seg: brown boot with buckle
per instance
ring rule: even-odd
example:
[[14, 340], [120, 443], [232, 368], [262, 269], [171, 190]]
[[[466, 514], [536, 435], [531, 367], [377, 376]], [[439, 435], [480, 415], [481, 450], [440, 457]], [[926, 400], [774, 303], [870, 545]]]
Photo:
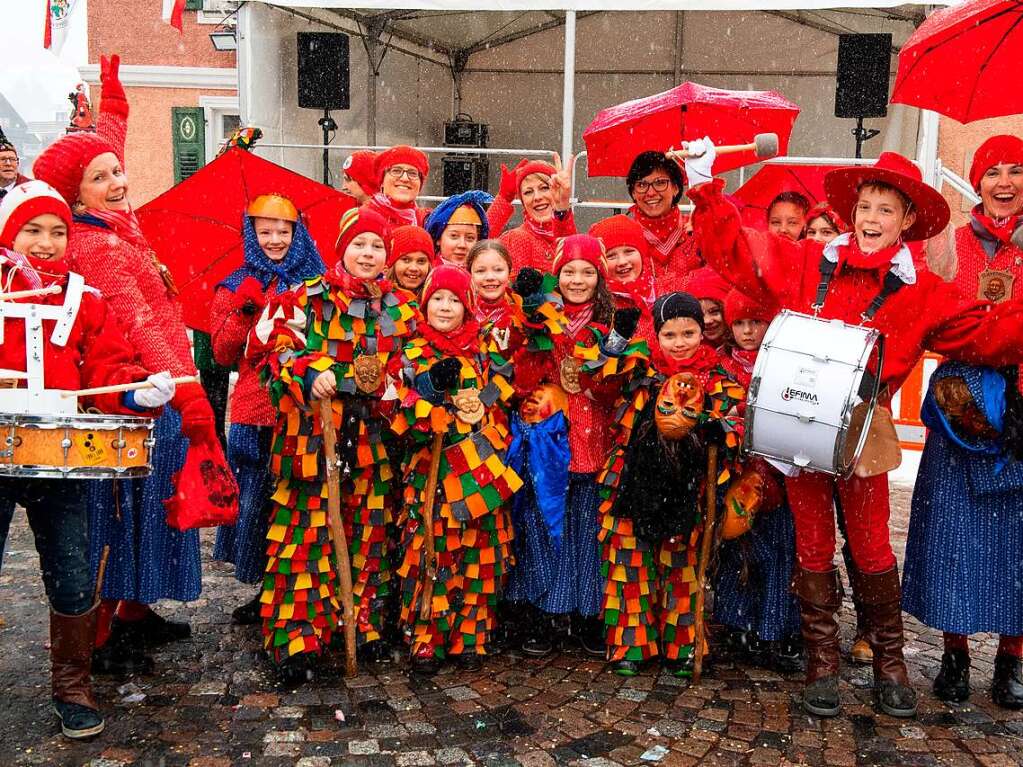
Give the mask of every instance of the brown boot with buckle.
[[83, 739], [98, 735], [104, 728], [104, 721], [100, 714], [92, 692], [90, 671], [93, 647], [95, 642], [98, 614], [95, 604], [88, 612], [76, 616], [62, 614], [51, 610], [50, 621], [52, 703], [60, 720], [63, 734], [72, 739]]
[[910, 685], [902, 650], [904, 642], [901, 602], [901, 587], [897, 566], [886, 571], [872, 574], [855, 571], [851, 574], [853, 586], [862, 601], [867, 627], [867, 638], [873, 650], [874, 694], [876, 705], [885, 713], [893, 717], [908, 718], [915, 716], [917, 708], [917, 694]]
[[800, 602], [801, 628], [805, 647], [807, 674], [803, 697], [803, 707], [808, 713], [822, 717], [834, 717], [840, 713], [838, 678], [840, 660], [839, 631], [836, 615], [842, 600], [842, 586], [837, 568], [824, 572], [814, 572], [798, 568], [793, 589]]

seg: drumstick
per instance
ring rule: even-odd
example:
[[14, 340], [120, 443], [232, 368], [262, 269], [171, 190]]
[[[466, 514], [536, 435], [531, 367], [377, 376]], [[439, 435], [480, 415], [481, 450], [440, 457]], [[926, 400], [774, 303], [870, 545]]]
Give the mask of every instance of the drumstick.
[[[758, 159], [765, 159], [776, 156], [779, 150], [779, 142], [778, 135], [774, 133], [763, 133], [755, 135], [753, 142], [737, 145], [726, 145], [714, 147], [717, 155], [722, 155], [749, 151], [753, 151]], [[673, 149], [665, 153], [667, 157], [676, 161], [681, 161], [690, 156], [686, 149]]]
[[[61, 398], [80, 397], [134, 391], [153, 388], [153, 384], [147, 380], [139, 382], [98, 387], [73, 391], [67, 391], [61, 392]], [[183, 376], [170, 379], [177, 385], [182, 384], [199, 383], [199, 376]]]
[[27, 373], [18, 371], [4, 369], [0, 369], [0, 379], [28, 380], [28, 377]]
[[60, 285], [51, 285], [45, 288], [10, 292], [6, 293], [0, 293], [0, 300], [13, 300], [25, 298], [39, 297], [49, 295], [62, 293], [62, 288]]

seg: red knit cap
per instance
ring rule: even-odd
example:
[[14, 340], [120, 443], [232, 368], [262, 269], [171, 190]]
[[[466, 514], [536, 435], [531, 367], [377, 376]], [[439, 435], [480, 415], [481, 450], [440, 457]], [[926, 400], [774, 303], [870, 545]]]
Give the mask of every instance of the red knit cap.
[[424, 252], [428, 257], [432, 266], [436, 258], [432, 238], [426, 230], [418, 226], [412, 225], [404, 225], [393, 229], [391, 234], [390, 249], [387, 265], [391, 266], [403, 256], [416, 252]]
[[68, 205], [58, 192], [48, 184], [39, 180], [32, 180], [13, 187], [0, 203], [0, 247], [12, 249], [15, 236], [27, 222], [40, 215], [51, 214], [58, 216], [71, 229], [71, 212]]
[[557, 240], [554, 260], [552, 264], [552, 272], [557, 276], [565, 265], [574, 260], [584, 260], [597, 268], [600, 275], [606, 280], [608, 270], [604, 247], [599, 239], [587, 234], [576, 234]]
[[526, 177], [533, 174], [538, 174], [550, 177], [556, 174], [556, 170], [553, 165], [542, 161], [531, 161], [520, 165], [514, 169], [516, 185], [516, 195], [521, 197], [521, 186]]
[[754, 300], [735, 289], [731, 289], [724, 300], [724, 310], [726, 322], [731, 324], [741, 320], [760, 320], [767, 323], [772, 321], [777, 312], [770, 307]]
[[442, 264], [431, 271], [424, 284], [421, 306], [426, 307], [431, 297], [437, 290], [446, 289], [454, 293], [462, 303], [466, 310], [466, 319], [474, 316], [476, 309], [476, 299], [471, 277], [467, 271], [457, 266]]
[[368, 194], [372, 195], [379, 191], [379, 180], [376, 170], [377, 153], [367, 150], [360, 150], [354, 152], [346, 158], [342, 165], [342, 171], [352, 179]]
[[85, 170], [91, 161], [103, 153], [114, 153], [122, 163], [123, 157], [114, 144], [96, 133], [80, 132], [61, 137], [40, 154], [33, 165], [33, 175], [51, 185], [64, 199], [70, 206], [79, 198], [79, 191]]
[[616, 215], [598, 222], [589, 229], [589, 235], [600, 239], [603, 243], [606, 253], [618, 247], [625, 246], [632, 247], [644, 255], [648, 249], [648, 243], [645, 237], [643, 228], [636, 220], [624, 215]]
[[825, 201], [817, 204], [810, 208], [805, 219], [807, 225], [815, 219], [819, 217], [824, 217], [830, 222], [837, 232], [842, 233], [849, 231], [849, 227], [844, 221], [835, 211], [830, 204]]
[[683, 279], [681, 289], [700, 299], [707, 299], [723, 303], [731, 287], [719, 274], [709, 267], [703, 267], [692, 272]]
[[419, 150], [413, 147], [405, 145], [398, 145], [385, 150], [375, 157], [375, 172], [378, 184], [382, 184], [385, 172], [391, 167], [398, 164], [410, 165], [418, 170], [424, 183], [429, 173], [429, 164], [427, 156]]
[[339, 233], [335, 247], [335, 251], [338, 257], [338, 267], [343, 269], [343, 257], [348, 247], [355, 238], [362, 233], [371, 232], [379, 235], [384, 242], [385, 250], [388, 246], [389, 224], [382, 216], [371, 209], [363, 208], [351, 208], [343, 214], [339, 223]]
[[1023, 164], [1023, 139], [1010, 135], [996, 135], [986, 140], [976, 151], [970, 168], [969, 179], [974, 189], [979, 191], [981, 179], [988, 169], [999, 164]]

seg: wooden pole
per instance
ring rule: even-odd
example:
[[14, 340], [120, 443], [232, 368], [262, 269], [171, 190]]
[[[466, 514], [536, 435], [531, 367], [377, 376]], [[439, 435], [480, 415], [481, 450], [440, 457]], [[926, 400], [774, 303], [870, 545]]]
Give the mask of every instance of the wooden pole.
[[424, 550], [423, 554], [420, 611], [419, 616], [421, 620], [427, 621], [431, 618], [433, 589], [436, 576], [436, 559], [433, 526], [433, 513], [437, 489], [440, 457], [444, 435], [443, 431], [435, 433], [431, 447], [430, 462], [421, 516], [424, 530]]
[[[79, 397], [135, 391], [153, 388], [153, 384], [147, 381], [97, 387], [86, 389], [61, 392], [61, 398]], [[170, 379], [177, 385], [196, 383], [200, 382], [199, 376], [183, 376]]]
[[51, 285], [45, 288], [17, 291], [4, 293], [0, 293], [0, 301], [14, 300], [52, 295], [58, 294], [62, 292], [62, 287], [59, 285]]
[[101, 593], [107, 564], [110, 551], [110, 545], [108, 544], [103, 547], [100, 561], [97, 572], [96, 580], [94, 588], [94, 603], [98, 602], [101, 598]]
[[345, 666], [345, 676], [354, 677], [358, 672], [356, 658], [356, 620], [350, 559], [347, 541], [340, 513], [340, 490], [339, 467], [336, 445], [337, 437], [333, 422], [332, 400], [328, 398], [320, 401], [320, 412], [328, 494], [328, 523], [337, 565], [338, 581], [343, 613], [346, 661]]
[[704, 612], [706, 585], [706, 577], [715, 531], [718, 446], [713, 444], [708, 447], [707, 458], [707, 473], [705, 495], [706, 506], [700, 556], [697, 573], [697, 583], [698, 587], [695, 611], [695, 652], [693, 676], [693, 685], [698, 684], [701, 678], [705, 643], [705, 629]]

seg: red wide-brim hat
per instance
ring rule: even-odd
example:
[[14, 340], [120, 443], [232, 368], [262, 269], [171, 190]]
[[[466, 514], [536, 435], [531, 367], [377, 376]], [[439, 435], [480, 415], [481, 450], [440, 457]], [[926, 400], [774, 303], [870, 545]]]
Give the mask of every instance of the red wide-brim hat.
[[944, 230], [950, 219], [950, 209], [943, 196], [935, 189], [922, 181], [922, 174], [915, 164], [898, 153], [884, 151], [873, 166], [854, 166], [835, 169], [825, 174], [824, 183], [827, 200], [838, 214], [851, 223], [854, 218], [852, 214], [858, 199], [858, 191], [861, 185], [869, 181], [879, 181], [895, 187], [910, 199], [917, 219], [903, 234], [903, 239], [907, 241], [927, 240]]

